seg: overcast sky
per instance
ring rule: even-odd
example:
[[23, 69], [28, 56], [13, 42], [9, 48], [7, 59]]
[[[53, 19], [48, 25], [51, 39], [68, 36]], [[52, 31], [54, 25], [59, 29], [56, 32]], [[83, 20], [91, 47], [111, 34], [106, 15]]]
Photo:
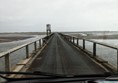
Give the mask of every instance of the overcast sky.
[[28, 31], [32, 32], [37, 31], [45, 31], [46, 27], [46, 24], [50, 23], [52, 27], [52, 31], [100, 31], [104, 30], [109, 31], [118, 31], [118, 0], [0, 0], [0, 32], [24, 32]]

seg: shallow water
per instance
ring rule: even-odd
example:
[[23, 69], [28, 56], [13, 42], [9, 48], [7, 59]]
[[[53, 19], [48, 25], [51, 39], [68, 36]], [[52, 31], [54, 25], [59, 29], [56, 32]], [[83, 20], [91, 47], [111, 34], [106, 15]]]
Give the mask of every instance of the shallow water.
[[[7, 51], [8, 51], [8, 50], [21, 45], [26, 43], [34, 41], [34, 40], [43, 38], [45, 35], [36, 35], [32, 38], [30, 38], [23, 40], [8, 42], [0, 43], [0, 53]], [[25, 47], [11, 54], [10, 55], [10, 66], [14, 66], [21, 60], [26, 58], [26, 56]], [[2, 58], [0, 58], [0, 71], [4, 71], [5, 70], [5, 66], [4, 57]], [[34, 49], [34, 47], [32, 43], [30, 46], [29, 44], [29, 53], [31, 53]], [[38, 43], [37, 45], [39, 45]]]
[[[106, 61], [108, 61], [108, 63], [112, 65], [116, 68], [117, 68], [117, 51], [118, 50], [114, 49], [100, 45], [97, 44], [96, 47], [96, 52], [97, 56], [98, 56]], [[91, 39], [98, 42], [100, 42], [105, 43], [111, 45], [115, 47], [118, 47], [118, 40], [116, 39], [106, 39], [108, 40], [100, 39]], [[91, 42], [86, 41], [85, 44], [86, 44], [85, 48], [91, 52], [93, 53], [93, 43]], [[80, 46], [84, 45], [83, 44], [82, 40], [80, 40], [79, 43]]]

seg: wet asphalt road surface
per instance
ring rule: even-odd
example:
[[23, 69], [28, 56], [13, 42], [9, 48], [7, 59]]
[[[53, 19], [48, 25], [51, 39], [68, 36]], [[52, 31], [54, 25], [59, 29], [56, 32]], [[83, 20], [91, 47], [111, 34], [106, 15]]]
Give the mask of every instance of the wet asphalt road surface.
[[28, 70], [29, 71], [33, 72], [36, 71], [48, 72], [53, 73], [60, 74], [73, 75], [94, 74], [100, 74], [105, 72], [105, 70], [103, 69], [95, 63], [89, 58], [80, 51], [79, 52], [76, 48], [75, 49], [73, 45], [61, 37], [59, 34], [55, 33], [50, 41], [46, 47], [41, 53], [34, 61]]

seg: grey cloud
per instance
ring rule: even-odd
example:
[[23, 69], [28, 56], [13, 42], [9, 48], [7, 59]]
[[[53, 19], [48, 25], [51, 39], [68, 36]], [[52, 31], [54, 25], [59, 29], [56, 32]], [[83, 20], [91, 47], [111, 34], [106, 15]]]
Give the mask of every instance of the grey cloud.
[[48, 23], [52, 24], [52, 30], [55, 31], [83, 31], [92, 30], [90, 31], [97, 30], [118, 30], [117, 28], [118, 26], [118, 1], [116, 0], [0, 0], [0, 32], [11, 31], [16, 31], [14, 32], [21, 31], [45, 31], [45, 25]]

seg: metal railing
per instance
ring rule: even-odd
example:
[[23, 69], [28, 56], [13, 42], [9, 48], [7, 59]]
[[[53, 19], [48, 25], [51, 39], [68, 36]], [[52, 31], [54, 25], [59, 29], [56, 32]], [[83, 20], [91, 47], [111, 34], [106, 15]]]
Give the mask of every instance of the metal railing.
[[[21, 50], [19, 49], [25, 48], [26, 55], [25, 53], [25, 55], [26, 59], [30, 57], [29, 49], [29, 45], [33, 44], [34, 48], [33, 52], [35, 52], [41, 48], [42, 48], [44, 44], [43, 40], [47, 37], [43, 37], [45, 38], [35, 40], [31, 42], [24, 44], [20, 46], [18, 46], [5, 52], [0, 53], [0, 58], [3, 58], [4, 56], [5, 70], [6, 71], [11, 71], [12, 66], [10, 66], [10, 55], [16, 51]], [[38, 44], [40, 45], [37, 45]], [[37, 48], [37, 46], [38, 46], [38, 47]]]
[[[116, 66], [117, 64], [115, 71], [117, 71], [118, 73], [118, 48], [114, 46], [108, 44], [95, 41], [88, 39], [84, 39], [75, 37], [68, 35], [60, 34], [63, 36], [64, 36], [65, 39], [71, 42], [75, 45], [82, 48], [82, 50], [87, 50], [92, 57], [95, 58], [97, 55], [98, 57], [97, 52], [97, 48], [96, 50], [97, 45], [105, 46], [106, 47], [111, 48], [117, 51], [116, 57], [117, 55], [116, 59], [117, 57], [117, 59], [116, 63], [117, 61]], [[92, 52], [88, 51], [86, 48], [86, 41], [93, 43], [93, 48]], [[80, 47], [79, 40], [83, 41], [82, 42], [82, 44]], [[75, 42], [76, 39], [76, 44]], [[92, 53], [92, 54], [91, 55], [91, 53]], [[112, 64], [112, 66], [113, 66], [113, 65]]]

